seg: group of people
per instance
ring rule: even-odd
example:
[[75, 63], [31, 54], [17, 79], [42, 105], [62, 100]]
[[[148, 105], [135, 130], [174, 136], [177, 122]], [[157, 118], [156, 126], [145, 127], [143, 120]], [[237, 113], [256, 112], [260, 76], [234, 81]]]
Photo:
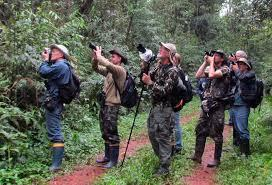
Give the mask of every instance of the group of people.
[[[223, 51], [217, 50], [212, 57], [205, 54], [204, 61], [196, 73], [196, 78], [201, 79], [206, 79], [203, 88], [200, 116], [195, 130], [196, 136], [195, 153], [190, 159], [201, 164], [201, 159], [203, 154], [207, 137], [211, 137], [215, 143], [214, 159], [207, 167], [215, 167], [219, 165], [222, 152], [224, 123], [224, 112], [228, 106], [225, 101], [224, 97], [231, 82], [231, 78], [235, 78], [236, 82], [235, 101], [230, 110], [231, 119], [234, 124], [235, 137], [239, 142], [241, 153], [247, 156], [250, 155], [249, 144], [248, 118], [250, 110], [249, 106], [241, 99], [239, 90], [241, 86], [245, 85], [256, 78], [251, 64], [247, 59], [247, 54], [243, 51], [237, 51], [235, 55], [227, 60], [226, 56]], [[155, 154], [159, 159], [159, 167], [154, 174], [161, 175], [168, 174], [172, 156], [181, 152], [182, 148], [182, 130], [180, 124], [180, 112], [174, 112], [171, 100], [176, 85], [180, 83], [178, 71], [180, 70], [181, 55], [177, 53], [176, 45], [170, 43], [159, 42], [159, 49], [156, 62], [150, 71], [142, 74], [141, 81], [151, 92], [151, 108], [147, 122], [148, 134], [151, 145]], [[96, 162], [102, 165], [103, 168], [111, 168], [117, 165], [118, 161], [120, 140], [118, 132], [118, 115], [121, 104], [121, 94], [123, 90], [127, 72], [123, 65], [127, 63], [127, 59], [119, 49], [114, 49], [110, 51], [111, 56], [109, 60], [102, 55], [101, 47], [96, 47], [92, 52], [92, 69], [105, 77], [103, 89], [100, 113], [100, 127], [104, 144], [104, 155], [102, 159], [97, 159]], [[50, 46], [51, 54], [51, 60], [49, 61], [49, 54], [45, 52], [42, 53], [43, 62], [39, 69], [41, 76], [47, 79], [46, 85], [48, 92], [49, 103], [54, 104], [53, 109], [46, 108], [46, 125], [50, 141], [53, 143], [53, 161], [50, 170], [55, 171], [59, 170], [64, 153], [64, 140], [61, 131], [61, 113], [63, 109], [63, 103], [59, 100], [58, 86], [68, 82], [71, 68], [68, 62], [70, 56], [66, 46], [55, 44]]]

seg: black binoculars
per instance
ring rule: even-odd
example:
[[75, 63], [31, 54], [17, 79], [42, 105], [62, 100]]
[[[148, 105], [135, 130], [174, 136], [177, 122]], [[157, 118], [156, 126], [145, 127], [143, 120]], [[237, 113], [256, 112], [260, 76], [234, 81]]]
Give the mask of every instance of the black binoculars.
[[210, 56], [212, 57], [216, 51], [214, 50], [210, 50], [212, 51], [205, 51], [205, 55]]

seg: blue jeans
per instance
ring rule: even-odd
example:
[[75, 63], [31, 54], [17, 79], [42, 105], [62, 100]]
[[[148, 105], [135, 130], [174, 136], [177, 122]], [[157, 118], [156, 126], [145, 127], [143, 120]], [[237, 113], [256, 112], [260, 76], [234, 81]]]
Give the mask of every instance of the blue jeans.
[[232, 115], [232, 119], [234, 122], [235, 129], [238, 131], [239, 135], [241, 140], [245, 140], [245, 139], [249, 140], [250, 138], [250, 134], [248, 128], [248, 119], [250, 112], [250, 107], [246, 105], [241, 105], [243, 106], [233, 106], [232, 109], [233, 114]]
[[45, 113], [46, 119], [46, 126], [48, 134], [48, 137], [51, 142], [64, 142], [64, 139], [61, 130], [61, 116], [63, 109], [63, 104], [61, 103], [57, 103], [55, 109], [52, 111], [50, 111], [46, 109], [46, 115]]
[[174, 113], [175, 123], [175, 133], [176, 147], [177, 149], [181, 149], [183, 145], [182, 142], [182, 129], [180, 125], [180, 113], [179, 111]]
[[233, 112], [230, 108], [228, 112], [229, 112], [229, 124], [228, 122], [229, 125], [234, 124], [232, 119], [233, 115]]

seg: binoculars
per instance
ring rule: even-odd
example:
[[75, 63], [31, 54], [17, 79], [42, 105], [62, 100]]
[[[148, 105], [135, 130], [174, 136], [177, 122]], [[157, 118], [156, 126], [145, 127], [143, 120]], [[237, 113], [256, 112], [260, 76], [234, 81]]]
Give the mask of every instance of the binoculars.
[[210, 50], [212, 51], [205, 51], [205, 55], [210, 56], [212, 57], [216, 51], [214, 50]]

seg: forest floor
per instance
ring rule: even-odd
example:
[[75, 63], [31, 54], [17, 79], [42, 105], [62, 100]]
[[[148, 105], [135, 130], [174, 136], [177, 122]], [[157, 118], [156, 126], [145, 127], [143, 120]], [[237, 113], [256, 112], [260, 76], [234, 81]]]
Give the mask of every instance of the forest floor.
[[[100, 158], [104, 156], [101, 154], [90, 158], [89, 163], [84, 166], [79, 166], [75, 167], [71, 173], [58, 176], [52, 179], [49, 183], [51, 185], [86, 185], [93, 184], [100, 177], [108, 171], [102, 168], [97, 164], [95, 162], [96, 157]], [[211, 185], [215, 184], [215, 179], [216, 169], [211, 169], [206, 167], [208, 162], [213, 159], [214, 145], [212, 141], [206, 144], [205, 152], [204, 152], [202, 164], [197, 166], [193, 171], [190, 176], [185, 177], [181, 180], [185, 182], [185, 184], [194, 185]], [[145, 146], [150, 144], [148, 137], [146, 132], [132, 138], [129, 144], [126, 158], [128, 158], [136, 154], [137, 151]], [[194, 117], [198, 116], [198, 112], [195, 112], [187, 116], [182, 117], [181, 122], [183, 124], [190, 122]], [[120, 160], [124, 159], [123, 158], [126, 147], [126, 141], [121, 144], [120, 153]], [[231, 126], [225, 126], [224, 133], [224, 139], [230, 135], [231, 131]]]
[[[213, 158], [214, 154], [214, 143], [213, 141], [211, 142], [207, 142], [206, 144], [204, 153], [202, 159], [202, 163], [197, 166], [193, 171], [191, 175], [184, 178], [185, 184], [190, 185], [212, 185], [216, 184], [216, 180], [215, 177], [217, 170], [216, 168], [208, 168], [207, 165]], [[232, 126], [225, 125], [224, 132], [223, 134], [224, 140], [230, 136], [232, 132]]]

